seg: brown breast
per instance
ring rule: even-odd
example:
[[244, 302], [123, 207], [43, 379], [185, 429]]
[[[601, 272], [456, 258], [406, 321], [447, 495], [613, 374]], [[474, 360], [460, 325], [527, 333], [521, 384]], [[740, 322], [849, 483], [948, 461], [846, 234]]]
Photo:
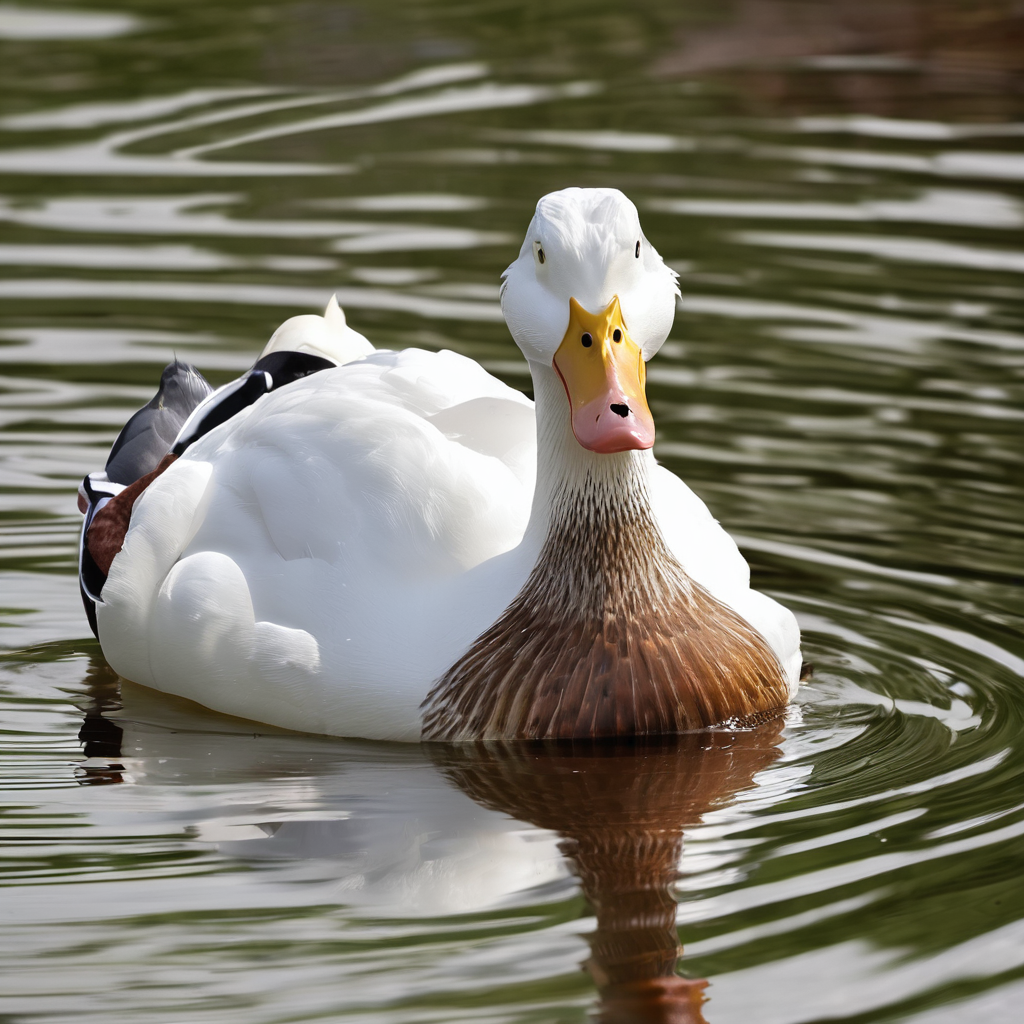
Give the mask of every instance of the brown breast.
[[498, 620], [434, 686], [424, 702], [424, 739], [438, 740], [581, 738], [680, 733], [723, 723], [752, 723], [774, 716], [787, 704], [788, 688], [781, 667], [768, 644], [747, 622], [690, 579], [668, 550], [644, 500], [608, 505], [582, 492], [561, 506], [528, 582]]

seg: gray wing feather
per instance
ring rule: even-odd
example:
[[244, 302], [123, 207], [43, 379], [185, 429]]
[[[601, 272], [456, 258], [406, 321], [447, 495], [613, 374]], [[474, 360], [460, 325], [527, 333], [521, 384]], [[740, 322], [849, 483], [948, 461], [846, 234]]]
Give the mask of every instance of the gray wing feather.
[[131, 417], [118, 436], [112, 448], [105, 467], [108, 480], [127, 485], [155, 469], [163, 456], [167, 454], [190, 413], [213, 390], [205, 378], [192, 366], [175, 360], [163, 370], [159, 389], [153, 399]]

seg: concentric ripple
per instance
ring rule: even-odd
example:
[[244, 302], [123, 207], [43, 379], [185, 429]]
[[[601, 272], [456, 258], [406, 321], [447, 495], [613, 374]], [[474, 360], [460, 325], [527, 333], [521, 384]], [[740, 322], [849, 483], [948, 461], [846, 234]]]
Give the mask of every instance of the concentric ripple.
[[[0, 4], [0, 832], [0, 1007], [13, 1022], [578, 1021], [734, 1024], [1017, 1022], [1024, 993], [1024, 165], [1019, 19], [995, 3], [738, 4], [550, 5], [360, 4], [178, 5], [124, 1], [115, 9]], [[671, 338], [648, 372], [659, 458], [685, 479], [740, 541], [758, 585], [797, 611], [815, 671], [786, 720], [757, 729], [632, 747], [408, 748], [294, 735], [224, 718], [116, 679], [89, 638], [75, 583], [76, 488], [175, 353], [222, 383], [243, 369], [282, 318], [321, 307], [335, 291], [353, 323], [382, 347], [456, 348], [524, 389], [530, 379], [501, 321], [496, 288], [539, 194], [570, 184], [619, 186], [637, 201], [650, 240], [681, 274], [682, 298]]]

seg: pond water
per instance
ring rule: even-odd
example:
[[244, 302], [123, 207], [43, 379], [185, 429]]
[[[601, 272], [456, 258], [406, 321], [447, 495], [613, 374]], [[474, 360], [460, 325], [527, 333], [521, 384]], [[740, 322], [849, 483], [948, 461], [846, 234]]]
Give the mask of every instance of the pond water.
[[[0, 3], [0, 797], [2, 849], [0, 1017], [4, 1022], [656, 1021], [725, 1023], [1018, 1021], [1024, 993], [1024, 110], [1021, 15], [999, 3], [635, 2], [397, 0], [391, 4], [126, 1], [105, 6]], [[279, 321], [339, 297], [352, 323], [381, 347], [454, 347], [522, 388], [530, 381], [497, 310], [497, 283], [541, 194], [570, 184], [619, 186], [638, 203], [648, 237], [680, 274], [683, 294], [673, 333], [648, 374], [659, 458], [690, 483], [740, 542], [759, 586], [797, 611], [815, 673], [786, 720], [754, 731], [618, 749], [468, 751], [352, 742], [284, 733], [222, 717], [116, 679], [90, 636], [76, 587], [77, 487], [175, 353], [221, 384], [247, 367]]]

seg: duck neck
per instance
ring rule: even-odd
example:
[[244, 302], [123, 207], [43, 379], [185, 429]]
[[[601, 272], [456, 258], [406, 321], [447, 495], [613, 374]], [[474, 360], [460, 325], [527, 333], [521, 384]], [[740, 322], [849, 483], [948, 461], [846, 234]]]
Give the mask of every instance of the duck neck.
[[585, 509], [602, 522], [622, 515], [647, 520], [655, 529], [647, 485], [654, 459], [651, 451], [629, 451], [613, 454], [599, 454], [583, 448], [572, 433], [570, 408], [564, 387], [551, 366], [531, 363], [537, 418], [537, 477], [530, 519], [525, 538], [538, 550], [554, 534], [571, 528], [569, 520]]
[[518, 739], [569, 739], [686, 732], [734, 719], [750, 721], [775, 712], [785, 703], [787, 688], [772, 650], [750, 626], [691, 580], [666, 545], [651, 506], [648, 487], [653, 459], [649, 451], [597, 455], [582, 448], [571, 431], [568, 402], [557, 375], [546, 367], [533, 367], [538, 435], [538, 477], [531, 519], [524, 542], [536, 551], [535, 564], [524, 586], [498, 619], [435, 684], [424, 702], [424, 738], [437, 740]]

